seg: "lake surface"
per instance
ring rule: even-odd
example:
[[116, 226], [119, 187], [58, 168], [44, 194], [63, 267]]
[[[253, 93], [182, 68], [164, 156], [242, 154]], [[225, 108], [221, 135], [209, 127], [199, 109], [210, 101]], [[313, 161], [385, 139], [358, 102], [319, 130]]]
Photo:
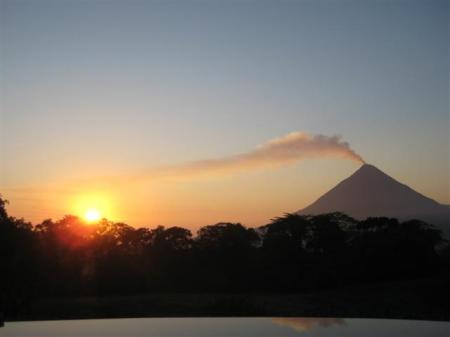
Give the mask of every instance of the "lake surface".
[[0, 329], [0, 336], [16, 337], [82, 337], [86, 336], [93, 337], [105, 336], [110, 337], [122, 336], [131, 337], [155, 336], [162, 337], [175, 336], [192, 337], [235, 336], [256, 337], [273, 336], [336, 337], [340, 336], [363, 337], [381, 337], [385, 336], [408, 337], [450, 337], [450, 322], [413, 321], [403, 320], [368, 319], [312, 318], [290, 318], [156, 318], [112, 319], [76, 320], [21, 322], [6, 322], [4, 327]]

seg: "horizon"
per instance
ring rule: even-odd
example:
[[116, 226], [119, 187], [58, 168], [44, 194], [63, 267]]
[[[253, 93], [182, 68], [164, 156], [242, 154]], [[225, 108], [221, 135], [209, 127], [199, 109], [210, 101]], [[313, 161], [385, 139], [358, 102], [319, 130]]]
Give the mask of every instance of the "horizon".
[[58, 219], [67, 214], [96, 219], [103, 216], [115, 222], [124, 222], [135, 227], [165, 225], [195, 228], [219, 222], [239, 222], [251, 227], [265, 224], [274, 217], [306, 207], [358, 169], [361, 163], [370, 163], [403, 184], [442, 204], [450, 204], [449, 39], [449, 2], [444, 0], [375, 2], [347, 1], [339, 4], [329, 1], [271, 2], [176, 2], [111, 1], [107, 2], [0, 0], [0, 194], [10, 201], [7, 212], [37, 224], [47, 218]]
[[[406, 222], [410, 220], [415, 220], [415, 218], [406, 218], [399, 215], [390, 215], [385, 213], [363, 217], [352, 215], [348, 211], [340, 210], [335, 210], [322, 213], [311, 213], [303, 211], [309, 209], [320, 200], [334, 190], [343, 183], [348, 181], [365, 169], [369, 168], [372, 172], [376, 172], [378, 177], [387, 178], [395, 182], [396, 184], [405, 186], [415, 194], [436, 203], [440, 206], [446, 206], [450, 207], [450, 205], [440, 203], [403, 184], [379, 169], [374, 165], [363, 161], [360, 167], [349, 176], [341, 181], [313, 202], [305, 207], [294, 211], [284, 212], [273, 217], [264, 223], [258, 224], [248, 225], [239, 221], [231, 222], [218, 220], [213, 223], [204, 224], [200, 224], [192, 226], [186, 226], [182, 224], [156, 224], [152, 226], [145, 225], [135, 226], [129, 224], [124, 221], [119, 221], [103, 216], [102, 212], [98, 209], [87, 206], [79, 208], [79, 212], [72, 214], [68, 213], [57, 219], [49, 218], [44, 219], [36, 223], [30, 222], [33, 226], [41, 224], [47, 221], [58, 222], [63, 222], [74, 217], [82, 224], [89, 227], [99, 225], [105, 221], [111, 223], [123, 223], [136, 229], [141, 228], [155, 229], [159, 227], [168, 228], [180, 227], [181, 228], [186, 228], [192, 232], [194, 237], [199, 230], [207, 226], [215, 226], [221, 224], [233, 223], [242, 225], [247, 228], [252, 228], [257, 229], [268, 225], [276, 220], [289, 215], [297, 215], [307, 217], [311, 217], [339, 213], [354, 219], [356, 221], [362, 221], [369, 218], [381, 218], [394, 219], [400, 222]], [[10, 200], [4, 199], [6, 210]], [[441, 218], [438, 223], [438, 229], [442, 225]], [[22, 219], [26, 222], [29, 222], [25, 219], [18, 217], [18, 219]], [[373, 173], [371, 179], [374, 178]], [[421, 218], [420, 220], [427, 220]]]

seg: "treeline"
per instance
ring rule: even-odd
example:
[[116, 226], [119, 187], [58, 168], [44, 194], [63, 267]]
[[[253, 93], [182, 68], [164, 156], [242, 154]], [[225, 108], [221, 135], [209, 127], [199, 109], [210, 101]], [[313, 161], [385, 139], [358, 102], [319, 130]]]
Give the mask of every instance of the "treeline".
[[8, 216], [5, 209], [5, 201], [0, 198], [0, 249], [1, 269], [0, 286], [4, 311], [20, 310], [36, 297], [46, 296], [122, 295], [155, 292], [294, 292], [369, 282], [427, 277], [441, 273], [450, 267], [449, 250], [445, 245], [440, 231], [419, 220], [402, 222], [388, 218], [369, 218], [360, 222], [341, 213], [308, 216], [286, 214], [259, 228], [247, 228], [238, 223], [221, 223], [203, 227], [193, 236], [190, 230], [180, 227], [134, 228], [125, 224], [102, 220], [90, 226], [75, 216], [67, 216], [58, 221], [47, 220], [34, 226], [26, 221]]

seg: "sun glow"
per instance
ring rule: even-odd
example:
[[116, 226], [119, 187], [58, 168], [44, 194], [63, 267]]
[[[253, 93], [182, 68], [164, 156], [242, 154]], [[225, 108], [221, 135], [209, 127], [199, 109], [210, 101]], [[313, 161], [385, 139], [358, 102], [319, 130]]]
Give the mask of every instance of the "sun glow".
[[71, 205], [71, 213], [78, 216], [88, 223], [93, 223], [105, 218], [109, 220], [115, 220], [115, 209], [113, 200], [111, 195], [103, 193], [102, 194], [96, 193], [91, 194], [87, 194], [79, 195], [75, 197], [70, 201]]
[[90, 208], [85, 212], [84, 217], [87, 222], [95, 222], [101, 219], [101, 215], [100, 211], [94, 208]]

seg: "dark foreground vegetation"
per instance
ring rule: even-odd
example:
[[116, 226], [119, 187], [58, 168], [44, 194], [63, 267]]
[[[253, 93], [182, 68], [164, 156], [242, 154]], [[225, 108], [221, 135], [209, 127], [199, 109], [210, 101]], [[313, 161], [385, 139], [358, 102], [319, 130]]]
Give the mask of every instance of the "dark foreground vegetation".
[[247, 315], [294, 316], [300, 315], [450, 319], [449, 291], [450, 249], [438, 230], [419, 220], [400, 222], [395, 219], [374, 218], [358, 221], [340, 213], [309, 216], [290, 214], [275, 219], [267, 225], [256, 229], [248, 228], [236, 223], [223, 223], [202, 227], [194, 237], [189, 230], [180, 227], [134, 228], [124, 224], [103, 220], [89, 226], [75, 216], [67, 216], [58, 221], [47, 220], [34, 226], [21, 219], [16, 219], [7, 215], [4, 200], [0, 199], [1, 309], [7, 319], [36, 319], [135, 316]]

